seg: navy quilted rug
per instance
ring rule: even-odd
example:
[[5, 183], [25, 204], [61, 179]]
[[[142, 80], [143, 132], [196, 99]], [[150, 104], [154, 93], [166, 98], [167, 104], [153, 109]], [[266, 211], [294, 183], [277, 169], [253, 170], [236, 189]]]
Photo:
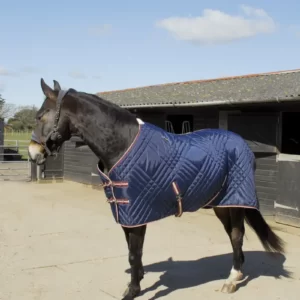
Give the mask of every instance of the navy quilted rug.
[[100, 177], [115, 220], [123, 226], [137, 226], [162, 219], [179, 213], [179, 204], [177, 200], [181, 198], [182, 212], [193, 212], [204, 207], [246, 207], [258, 209], [254, 176], [254, 169], [255, 157], [245, 141], [235, 133], [218, 129], [205, 129], [182, 135], [173, 134], [146, 122], [139, 125], [140, 129], [135, 141], [118, 163], [106, 175], [99, 169]]

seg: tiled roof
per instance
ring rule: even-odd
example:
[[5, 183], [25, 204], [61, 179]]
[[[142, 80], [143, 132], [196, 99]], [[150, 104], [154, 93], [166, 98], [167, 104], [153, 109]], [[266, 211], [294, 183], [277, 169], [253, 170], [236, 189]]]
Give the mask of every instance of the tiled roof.
[[300, 100], [300, 69], [296, 70], [267, 73], [255, 74], [248, 75], [204, 80], [172, 83], [135, 88], [129, 89], [96, 93], [101, 97], [113, 102], [123, 107], [141, 107], [150, 106], [154, 107], [159, 106], [175, 106], [198, 105], [214, 105], [218, 104], [264, 102], [277, 101]]

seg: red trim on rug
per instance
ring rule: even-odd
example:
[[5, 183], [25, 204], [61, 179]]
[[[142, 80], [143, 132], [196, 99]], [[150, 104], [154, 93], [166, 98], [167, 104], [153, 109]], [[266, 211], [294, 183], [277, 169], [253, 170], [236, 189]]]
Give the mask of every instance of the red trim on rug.
[[141, 130], [141, 126], [144, 124], [139, 124], [139, 129], [137, 134], [134, 139], [132, 143], [126, 151], [122, 156], [109, 171], [108, 174], [109, 176], [110, 174], [113, 170], [118, 165], [122, 162], [130, 151], [136, 142], [139, 136], [140, 136]]
[[[139, 227], [153, 223], [162, 220], [160, 219], [158, 220], [152, 221], [150, 222], [137, 225], [130, 226], [128, 225], [123, 225], [119, 223], [122, 227], [127, 228], [134, 228]], [[247, 206], [212, 206], [215, 207], [222, 208], [222, 207], [226, 208], [224, 207], [233, 207], [251, 209], [255, 209], [259, 211], [260, 210], [255, 207], [249, 206], [245, 207]], [[201, 207], [199, 210], [202, 209]], [[170, 215], [169, 217], [171, 217]]]
[[203, 208], [207, 206], [209, 206], [209, 204], [215, 200], [222, 190], [226, 181], [227, 177], [227, 175], [226, 175], [224, 180], [222, 184], [220, 189], [215, 196], [214, 195], [212, 199], [211, 199], [203, 206], [201, 207]]

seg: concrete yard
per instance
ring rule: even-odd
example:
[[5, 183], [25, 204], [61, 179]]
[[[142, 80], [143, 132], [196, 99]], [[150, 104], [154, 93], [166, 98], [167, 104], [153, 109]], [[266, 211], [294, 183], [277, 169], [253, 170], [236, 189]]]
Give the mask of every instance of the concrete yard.
[[15, 162], [7, 161], [0, 161], [0, 190], [1, 188], [1, 181], [11, 180], [16, 181], [29, 181], [31, 177], [31, 166], [29, 162], [25, 160], [23, 161], [13, 161]]
[[[0, 300], [99, 300], [120, 299], [129, 279], [128, 268], [127, 248], [123, 232], [119, 225], [115, 224], [108, 205], [105, 201], [103, 192], [76, 183], [47, 183], [49, 184], [0, 182]], [[299, 299], [300, 285], [300, 230], [275, 224], [276, 231], [287, 243], [286, 257], [280, 256], [273, 259], [266, 255], [258, 239], [247, 226], [244, 247], [246, 259], [244, 274], [249, 276], [249, 280], [241, 285], [236, 293], [227, 295], [219, 292], [231, 268], [232, 252], [229, 240], [221, 224], [210, 212], [201, 211], [193, 214], [185, 214], [179, 219], [172, 217], [150, 225], [147, 230], [143, 260], [147, 274], [141, 284], [143, 292], [139, 299], [163, 299], [174, 300], [183, 299], [188, 300], [199, 299], [208, 300], [213, 299], [274, 300], [278, 299], [289, 300]], [[284, 276], [289, 272], [293, 272], [290, 278]]]

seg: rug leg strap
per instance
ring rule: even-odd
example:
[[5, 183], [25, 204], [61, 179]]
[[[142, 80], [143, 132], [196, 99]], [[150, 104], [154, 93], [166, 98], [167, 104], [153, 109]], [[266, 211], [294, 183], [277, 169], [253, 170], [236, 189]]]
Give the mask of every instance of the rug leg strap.
[[182, 204], [182, 197], [179, 191], [177, 184], [174, 181], [172, 184], [174, 192], [175, 192], [177, 201], [178, 203], [178, 213], [174, 215], [176, 216], [174, 217], [181, 217], [183, 213]]

